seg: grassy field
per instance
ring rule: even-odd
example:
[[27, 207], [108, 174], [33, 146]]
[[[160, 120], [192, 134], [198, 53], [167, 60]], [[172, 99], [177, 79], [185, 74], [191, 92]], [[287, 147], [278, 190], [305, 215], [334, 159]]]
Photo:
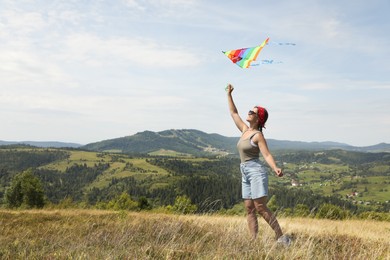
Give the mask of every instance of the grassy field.
[[[101, 188], [108, 186], [113, 178], [117, 178], [118, 179], [128, 177], [134, 177], [139, 180], [140, 179], [154, 177], [153, 179], [158, 179], [169, 174], [165, 169], [153, 165], [147, 162], [145, 158], [133, 158], [125, 155], [117, 154], [101, 153], [82, 151], [70, 151], [70, 156], [68, 159], [55, 162], [39, 167], [50, 170], [56, 170], [61, 172], [65, 172], [66, 168], [70, 167], [76, 164], [86, 164], [87, 166], [92, 167], [96, 164], [103, 163], [109, 163], [110, 167], [92, 183], [84, 189], [90, 189], [94, 187]], [[129, 163], [132, 167], [126, 167]]]
[[390, 259], [390, 222], [348, 220], [344, 221], [337, 221], [297, 218], [283, 218], [279, 220], [282, 228], [294, 238], [292, 245], [286, 248], [276, 244], [273, 233], [264, 221], [260, 221], [260, 237], [254, 241], [249, 240], [245, 217], [220, 216], [170, 215], [155, 213], [118, 212], [91, 210], [41, 210], [19, 211], [0, 210], [0, 259], [366, 259]]

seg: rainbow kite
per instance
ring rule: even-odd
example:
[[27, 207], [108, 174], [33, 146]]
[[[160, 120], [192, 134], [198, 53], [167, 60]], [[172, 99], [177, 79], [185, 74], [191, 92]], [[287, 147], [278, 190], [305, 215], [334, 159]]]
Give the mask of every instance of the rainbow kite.
[[256, 60], [260, 52], [267, 43], [268, 45], [269, 38], [268, 38], [260, 45], [255, 47], [238, 49], [236, 50], [225, 51], [221, 51], [234, 63], [242, 68], [247, 68], [251, 66], [251, 62]]

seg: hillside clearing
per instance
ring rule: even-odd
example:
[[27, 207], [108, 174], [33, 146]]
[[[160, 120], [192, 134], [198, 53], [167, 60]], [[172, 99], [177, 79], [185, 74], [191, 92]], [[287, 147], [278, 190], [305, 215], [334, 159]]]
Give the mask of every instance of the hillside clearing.
[[197, 215], [170, 215], [146, 212], [121, 212], [90, 210], [42, 210], [20, 211], [0, 210], [0, 259], [66, 259], [70, 258], [85, 259], [390, 259], [390, 223], [386, 222], [350, 220], [344, 221], [337, 221], [297, 218], [281, 218], [280, 223], [284, 230], [294, 238], [293, 244], [288, 248], [282, 248], [276, 244], [271, 230], [264, 222], [260, 221], [260, 237], [255, 241], [249, 240], [245, 217]]

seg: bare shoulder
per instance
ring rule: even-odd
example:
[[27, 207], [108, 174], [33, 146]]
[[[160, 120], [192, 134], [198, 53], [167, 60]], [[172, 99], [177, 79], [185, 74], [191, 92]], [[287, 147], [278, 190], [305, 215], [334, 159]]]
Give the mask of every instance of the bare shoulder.
[[256, 132], [252, 139], [257, 142], [265, 142], [265, 139], [262, 132], [258, 131], [259, 132]]

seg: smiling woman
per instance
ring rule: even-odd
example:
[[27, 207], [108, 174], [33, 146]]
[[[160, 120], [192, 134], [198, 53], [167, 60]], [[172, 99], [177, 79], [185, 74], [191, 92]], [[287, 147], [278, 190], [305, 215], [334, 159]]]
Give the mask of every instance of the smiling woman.
[[247, 213], [247, 219], [250, 232], [253, 239], [256, 239], [258, 232], [258, 222], [256, 213], [260, 214], [275, 232], [277, 241], [284, 245], [289, 246], [291, 242], [290, 238], [284, 235], [278, 222], [275, 216], [267, 206], [268, 194], [268, 174], [259, 159], [260, 152], [268, 164], [278, 177], [283, 177], [283, 172], [276, 164], [268, 148], [267, 143], [262, 134], [262, 130], [268, 118], [268, 113], [266, 109], [256, 105], [253, 110], [249, 110], [247, 119], [248, 125], [242, 120], [232, 98], [233, 86], [229, 84], [227, 88], [228, 98], [228, 103], [231, 116], [235, 124], [242, 134], [238, 142], [237, 146], [240, 156], [241, 161], [240, 168], [242, 176], [242, 195]]

